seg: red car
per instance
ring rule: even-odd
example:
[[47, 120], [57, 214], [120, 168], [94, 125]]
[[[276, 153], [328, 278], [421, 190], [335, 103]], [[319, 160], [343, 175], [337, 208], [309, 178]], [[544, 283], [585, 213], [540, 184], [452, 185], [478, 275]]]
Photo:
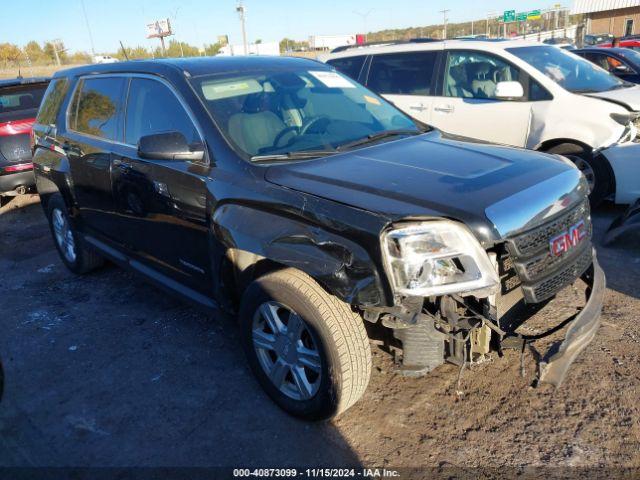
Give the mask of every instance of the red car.
[[[632, 49], [636, 50], [640, 50], [640, 38], [633, 38], [629, 39], [621, 39], [619, 47]], [[601, 48], [613, 48], [613, 43], [611, 42], [596, 45], [596, 47]]]
[[31, 130], [41, 101], [50, 79], [46, 78], [14, 78], [16, 79], [0, 80], [0, 204], [4, 196], [11, 196], [25, 192], [35, 184], [30, 143]]

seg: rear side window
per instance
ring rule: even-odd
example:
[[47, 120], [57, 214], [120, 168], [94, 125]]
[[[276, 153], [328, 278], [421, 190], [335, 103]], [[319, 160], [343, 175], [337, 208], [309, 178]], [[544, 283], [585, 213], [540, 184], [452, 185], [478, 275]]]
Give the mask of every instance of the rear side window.
[[147, 135], [165, 132], [174, 131], [182, 133], [190, 144], [200, 142], [199, 136], [193, 123], [174, 93], [165, 85], [156, 80], [137, 78], [132, 78], [127, 103], [127, 110], [125, 124], [125, 143], [133, 145], [137, 145], [140, 138]]
[[4, 114], [12, 113], [37, 109], [40, 105], [42, 98], [47, 87], [47, 83], [40, 83], [38, 84], [31, 84], [0, 88], [0, 117]]
[[92, 78], [83, 80], [76, 94], [72, 108], [76, 112], [71, 115], [70, 127], [75, 131], [110, 140], [117, 140], [122, 108], [122, 101], [126, 83], [126, 79], [121, 77], [111, 77], [107, 78]]
[[44, 98], [37, 116], [36, 122], [43, 125], [52, 125], [56, 123], [56, 119], [61, 105], [69, 89], [69, 82], [67, 78], [53, 79], [52, 81], [47, 89]]
[[428, 52], [418, 52], [376, 55], [372, 59], [367, 86], [374, 91], [381, 94], [426, 95], [432, 95], [431, 88], [439, 52], [426, 51]]
[[354, 80], [358, 80], [361, 71], [365, 61], [366, 56], [357, 56], [355, 57], [339, 58], [328, 61], [327, 63], [335, 68], [342, 73], [354, 79]]

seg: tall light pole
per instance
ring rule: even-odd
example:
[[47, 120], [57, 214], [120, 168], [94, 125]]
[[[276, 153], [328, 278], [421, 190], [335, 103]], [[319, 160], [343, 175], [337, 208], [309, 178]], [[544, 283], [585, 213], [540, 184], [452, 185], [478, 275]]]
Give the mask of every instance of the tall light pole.
[[248, 48], [245, 25], [246, 9], [240, 0], [237, 5], [236, 10], [239, 16], [241, 24], [242, 33], [243, 41], [244, 55], [248, 55]]
[[362, 18], [363, 22], [364, 31], [362, 33], [366, 35], [368, 33], [367, 30], [367, 19], [369, 15], [373, 12], [373, 9], [369, 9], [367, 12], [353, 11], [354, 14], [359, 16]]
[[447, 37], [447, 25], [448, 19], [447, 15], [450, 11], [450, 9], [445, 9], [439, 12], [443, 14], [443, 39], [446, 39]]
[[80, 0], [81, 5], [85, 22], [88, 31], [91, 47], [91, 49], [93, 57], [95, 57], [95, 51], [92, 34], [85, 7], [84, 0]]

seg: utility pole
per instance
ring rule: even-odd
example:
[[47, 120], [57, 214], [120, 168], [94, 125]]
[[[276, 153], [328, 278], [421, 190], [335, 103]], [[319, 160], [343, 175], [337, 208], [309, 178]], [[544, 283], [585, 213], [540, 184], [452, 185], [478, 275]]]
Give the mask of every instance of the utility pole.
[[441, 11], [438, 12], [443, 14], [443, 39], [446, 39], [447, 37], [447, 24], [448, 20], [447, 15], [450, 11], [450, 9], [445, 9]]
[[57, 66], [60, 66], [61, 64], [60, 57], [58, 51], [58, 40], [55, 40], [51, 42], [51, 43], [53, 47]]
[[88, 31], [91, 47], [91, 49], [93, 57], [96, 55], [94, 45], [92, 34], [85, 7], [84, 0], [80, 0], [81, 5], [85, 22]]
[[248, 55], [248, 48], [245, 25], [246, 9], [240, 0], [237, 5], [236, 10], [239, 16], [241, 24], [242, 34], [243, 41], [244, 55]]
[[367, 23], [367, 19], [369, 15], [373, 12], [373, 9], [371, 9], [366, 12], [353, 11], [353, 13], [361, 17], [363, 22], [363, 32], [361, 32], [365, 35], [365, 37], [368, 32]]

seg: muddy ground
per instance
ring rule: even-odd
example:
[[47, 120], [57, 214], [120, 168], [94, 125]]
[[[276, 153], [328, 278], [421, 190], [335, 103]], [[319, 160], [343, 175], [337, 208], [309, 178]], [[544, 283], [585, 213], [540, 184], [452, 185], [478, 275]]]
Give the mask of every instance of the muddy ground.
[[[613, 466], [640, 467], [640, 237], [631, 235], [611, 248], [599, 248], [599, 259], [608, 276], [608, 289], [600, 334], [576, 361], [563, 388], [529, 388], [534, 375], [531, 357], [527, 356], [526, 379], [519, 376], [519, 352], [512, 351], [463, 372], [460, 395], [456, 393], [457, 367], [444, 365], [422, 380], [404, 378], [394, 373], [391, 358], [374, 346], [374, 370], [369, 388], [361, 402], [331, 424], [309, 424], [287, 417], [262, 392], [246, 367], [231, 318], [211, 318], [145, 283], [135, 275], [111, 266], [80, 279], [67, 272], [57, 257], [37, 196], [22, 196], [0, 210], [0, 350], [6, 373], [5, 395], [0, 407], [0, 466], [304, 466], [371, 465], [399, 467], [524, 467]], [[598, 244], [608, 223], [621, 211], [610, 206], [595, 212], [595, 237]], [[571, 300], [548, 310], [549, 318], [571, 309]]]

